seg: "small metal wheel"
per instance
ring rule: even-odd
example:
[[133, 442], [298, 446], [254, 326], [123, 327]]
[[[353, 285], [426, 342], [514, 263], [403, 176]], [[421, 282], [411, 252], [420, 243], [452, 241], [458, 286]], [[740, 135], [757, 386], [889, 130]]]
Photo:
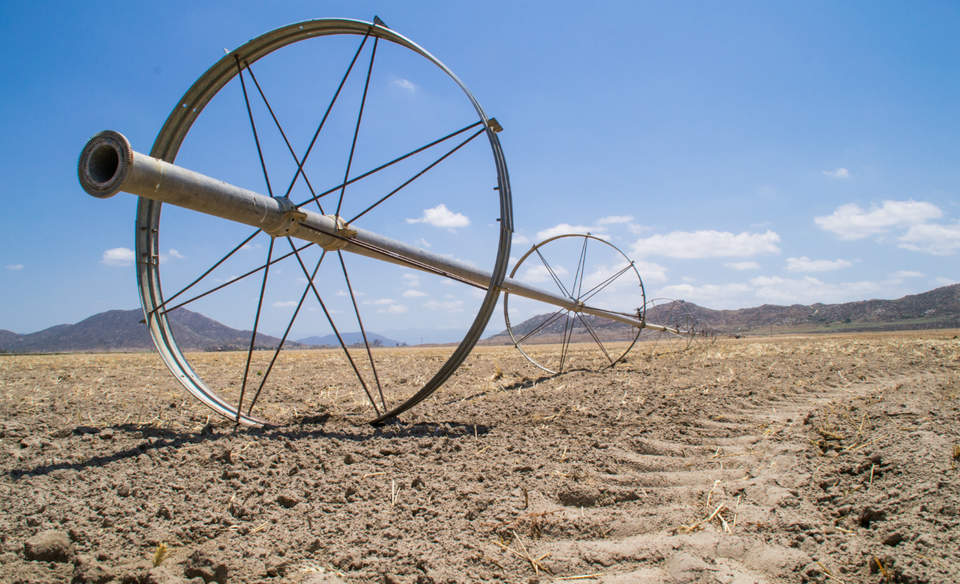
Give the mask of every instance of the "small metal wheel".
[[[617, 247], [605, 239], [588, 233], [555, 236], [536, 244], [519, 259], [510, 274], [510, 278], [534, 285], [541, 284], [584, 306], [599, 309], [610, 315], [624, 316], [642, 324], [644, 318], [645, 294], [641, 277], [633, 262]], [[503, 306], [507, 332], [516, 348], [534, 365], [551, 374], [577, 369], [598, 369], [610, 367], [621, 361], [636, 343], [641, 331], [639, 327], [565, 308], [542, 313], [543, 304], [504, 292]]]
[[[273, 30], [228, 53], [197, 80], [176, 105], [157, 136], [150, 155], [255, 191], [275, 196], [423, 249], [430, 247], [489, 270], [489, 286], [470, 285], [436, 269], [401, 261], [388, 263], [266, 233], [238, 224], [167, 205], [161, 218], [161, 203], [140, 198], [136, 220], [136, 261], [139, 290], [147, 324], [162, 359], [185, 388], [213, 410], [241, 424], [255, 425], [326, 414], [364, 421], [384, 421], [422, 401], [451, 376], [480, 337], [495, 306], [508, 261], [512, 226], [510, 187], [496, 121], [489, 118], [463, 83], [433, 55], [380, 22], [328, 19], [298, 23]], [[386, 347], [421, 342], [437, 344], [428, 348]], [[209, 352], [214, 337], [222, 353]], [[431, 339], [428, 329], [442, 331]]]
[[645, 328], [640, 337], [640, 342], [652, 342], [657, 344], [657, 350], [667, 352], [685, 350], [692, 347], [711, 343], [715, 341], [716, 336], [713, 330], [703, 325], [702, 320], [698, 314], [695, 306], [683, 300], [667, 298], [654, 298], [647, 301], [645, 313], [650, 322], [664, 326], [668, 330], [660, 330], [652, 328]]

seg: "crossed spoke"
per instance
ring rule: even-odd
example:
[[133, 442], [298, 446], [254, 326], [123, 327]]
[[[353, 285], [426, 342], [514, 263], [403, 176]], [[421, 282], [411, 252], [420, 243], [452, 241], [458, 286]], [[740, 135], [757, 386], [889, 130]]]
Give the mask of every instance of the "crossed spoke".
[[245, 273], [206, 291], [177, 304], [172, 307], [163, 310], [160, 314], [167, 314], [231, 285], [263, 270], [293, 255], [297, 252], [301, 251], [314, 245], [313, 243], [307, 243], [293, 251], [292, 251], [273, 259], [266, 263], [250, 270]]
[[[152, 309], [148, 316], [152, 316], [158, 311], [163, 310], [163, 313], [170, 312], [170, 310], [164, 310], [165, 306], [170, 302], [184, 293], [202, 280], [212, 272], [235, 253], [241, 249], [263, 230], [258, 229], [243, 240], [199, 276], [177, 292]], [[187, 303], [182, 303], [171, 309], [172, 310], [180, 307]]]
[[299, 177], [303, 172], [303, 167], [313, 149], [318, 137], [328, 118], [330, 113], [340, 94], [369, 36], [372, 28], [365, 34], [335, 92], [333, 97], [326, 110], [302, 158], [298, 164], [297, 170], [283, 197], [288, 197], [295, 185]]
[[[380, 415], [381, 413], [367, 385], [345, 343], [312, 279], [310, 279], [309, 273], [299, 254], [295, 251], [294, 253], [298, 263], [305, 276], [308, 276], [308, 286], [312, 291], [322, 310], [342, 349], [348, 361], [355, 373], [364, 391], [376, 413]], [[287, 237], [290, 246], [295, 250], [295, 248], [291, 238]]]
[[296, 205], [298, 209], [318, 199], [338, 191], [343, 188], [370, 176], [406, 159], [460, 134], [473, 128], [482, 123], [482, 121], [477, 121], [411, 151], [390, 161], [370, 170], [360, 174], [344, 183], [339, 184]]
[[254, 320], [254, 324], [246, 359], [241, 385], [240, 397], [238, 403], [236, 420], [239, 425], [243, 401], [253, 352], [262, 308], [263, 300], [269, 273], [269, 261], [272, 255], [275, 240], [272, 237], [268, 249], [268, 263], [264, 271], [256, 312]]
[[343, 181], [343, 185], [341, 188], [335, 213], [335, 217], [339, 219], [343, 200], [346, 188], [346, 182], [348, 181], [355, 151], [369, 87], [374, 62], [379, 39], [379, 37], [375, 37], [365, 81], [359, 110], [352, 140], [350, 152]]
[[[252, 356], [255, 345], [265, 292], [269, 276], [269, 267], [273, 252], [275, 239], [271, 237], [268, 248], [266, 265], [264, 269], [251, 336], [241, 383], [241, 389], [236, 414], [236, 423], [240, 423], [241, 414]], [[236, 62], [246, 109], [268, 193], [273, 197], [273, 192], [253, 114], [239, 58], [235, 55]]]
[[597, 344], [612, 366], [614, 362], [610, 356], [608, 352], [591, 325], [588, 322], [580, 313], [577, 313], [577, 317], [581, 322], [593, 339]]
[[338, 249], [337, 252], [344, 277], [349, 293], [364, 343], [379, 395], [384, 411], [387, 409], [382, 388], [368, 340], [356, 299], [348, 274], [342, 252]]
[[[250, 64], [244, 61], [244, 65], [249, 73], [260, 96], [268, 110], [276, 127], [283, 139], [291, 156], [298, 167], [302, 169], [302, 165], [293, 148], [282, 126], [279, 121], [271, 104], [258, 81]], [[322, 206], [317, 197], [314, 188], [305, 173], [302, 173], [305, 182], [314, 200], [316, 200], [318, 208], [321, 214], [324, 213]], [[241, 72], [241, 82], [242, 80], [242, 70]]]
[[486, 130], [482, 129], [476, 132], [420, 171], [361, 212], [349, 220], [348, 223], [352, 223], [385, 201], [433, 168], [485, 131]]
[[527, 339], [546, 327], [557, 319], [566, 309], [561, 308], [554, 313], [522, 337], [516, 341], [516, 345], [522, 344]]
[[541, 261], [556, 284], [566, 297], [570, 297], [571, 296], [553, 269], [547, 261], [541, 252], [539, 248], [534, 248]]
[[565, 315], [563, 343], [561, 353], [560, 363], [558, 371], [562, 373], [564, 364], [569, 346], [569, 343], [572, 336], [573, 329], [572, 322], [573, 324], [573, 319], [569, 317], [569, 313]]
[[586, 293], [579, 297], [578, 300], [585, 302], [600, 292], [629, 270], [633, 266], [632, 262], [602, 282], [598, 284]]
[[[248, 408], [248, 416], [252, 411], [254, 406], [260, 394], [285, 343], [306, 298], [310, 289], [309, 283], [304, 289], [293, 313], [266, 369]], [[326, 250], [323, 250], [310, 276], [309, 281], [312, 282], [316, 275], [326, 254]]]
[[577, 269], [575, 273], [573, 283], [571, 287], [571, 291], [576, 290], [578, 300], [583, 287], [582, 286], [584, 277], [587, 241], [590, 239], [587, 236], [582, 239], [584, 239], [579, 260], [578, 259]]

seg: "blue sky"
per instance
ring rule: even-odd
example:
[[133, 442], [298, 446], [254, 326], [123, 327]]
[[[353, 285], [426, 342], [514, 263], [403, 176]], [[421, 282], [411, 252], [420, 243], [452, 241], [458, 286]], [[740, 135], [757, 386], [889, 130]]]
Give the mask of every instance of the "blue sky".
[[[504, 127], [501, 137], [513, 186], [516, 235], [512, 255], [519, 258], [536, 240], [566, 230], [601, 234], [637, 260], [648, 297], [682, 298], [714, 308], [900, 297], [960, 280], [960, 82], [955, 70], [960, 58], [960, 6], [950, 2], [659, 3], [312, 2], [4, 3], [0, 7], [4, 128], [0, 149], [6, 206], [0, 220], [0, 328], [22, 333], [80, 320], [101, 310], [136, 307], [138, 300], [132, 264], [134, 197], [122, 194], [104, 201], [85, 196], [76, 180], [76, 158], [87, 139], [104, 128], [124, 132], [137, 150], [147, 152], [166, 116], [192, 82], [229, 49], [280, 25], [317, 17], [371, 18], [375, 14], [449, 65]], [[485, 207], [491, 185], [489, 155], [480, 150], [429, 180], [369, 227], [483, 266], [495, 252], [496, 230]], [[437, 78], [402, 56], [377, 62], [375, 98], [391, 104], [369, 114], [380, 135], [360, 134], [357, 164], [373, 164], [431, 134], [415, 118], [455, 128], [463, 105]], [[348, 259], [368, 328], [385, 332], [456, 328], [472, 320], [477, 291]], [[228, 89], [181, 151], [185, 165], [264, 191], [239, 88]], [[328, 93], [351, 50], [346, 45], [263, 64], [263, 75], [300, 149], [316, 125], [317, 112], [295, 100]], [[172, 284], [198, 273], [216, 252], [210, 240], [232, 247], [238, 232], [165, 210], [164, 269]], [[264, 321], [266, 332], [279, 334], [304, 284], [296, 263], [276, 269]], [[253, 321], [247, 291], [260, 285], [251, 281], [197, 309], [233, 326], [248, 329]], [[328, 280], [333, 315], [349, 313], [342, 284]], [[303, 336], [328, 332], [315, 308], [296, 333]], [[349, 142], [314, 172], [341, 173]], [[275, 135], [279, 184], [290, 179]], [[347, 133], [352, 114], [346, 106], [335, 126]], [[266, 239], [248, 250], [263, 257]], [[495, 312], [490, 329], [502, 329], [502, 317]], [[270, 129], [260, 110], [259, 128]]]

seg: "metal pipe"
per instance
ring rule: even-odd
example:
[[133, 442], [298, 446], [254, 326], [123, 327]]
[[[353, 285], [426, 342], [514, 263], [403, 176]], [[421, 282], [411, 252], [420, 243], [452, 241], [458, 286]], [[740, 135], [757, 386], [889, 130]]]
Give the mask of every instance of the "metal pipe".
[[[372, 258], [428, 272], [448, 275], [486, 289], [492, 275], [460, 261], [424, 250], [345, 223], [341, 219], [298, 208], [286, 198], [275, 198], [254, 192], [134, 151], [125, 137], [116, 131], [104, 131], [93, 137], [84, 148], [80, 156], [78, 172], [81, 185], [92, 196], [106, 198], [122, 191], [257, 227], [273, 236], [289, 236], [315, 243], [327, 249], [339, 249]], [[500, 288], [506, 292], [571, 310], [605, 318], [640, 328], [648, 326], [642, 319], [584, 305], [576, 300], [531, 286], [507, 277]]]

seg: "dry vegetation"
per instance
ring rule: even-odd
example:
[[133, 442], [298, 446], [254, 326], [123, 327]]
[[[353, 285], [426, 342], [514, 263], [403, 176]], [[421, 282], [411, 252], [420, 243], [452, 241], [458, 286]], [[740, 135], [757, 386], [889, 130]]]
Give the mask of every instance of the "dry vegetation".
[[[954, 582], [960, 563], [960, 344], [954, 331], [732, 340], [680, 350], [681, 345], [642, 344], [616, 369], [544, 377], [508, 347], [479, 347], [443, 389], [397, 422], [378, 428], [355, 423], [361, 400], [342, 381], [352, 378], [334, 351], [298, 352], [283, 365], [289, 379], [268, 412], [283, 425], [261, 430], [240, 429], [216, 419], [184, 393], [152, 354], [17, 356], [0, 358], [0, 509], [0, 581], [7, 582], [403, 582]], [[433, 349], [383, 350], [388, 376], [416, 378], [438, 356]], [[208, 353], [196, 356], [204, 375], [217, 376], [241, 355]]]

